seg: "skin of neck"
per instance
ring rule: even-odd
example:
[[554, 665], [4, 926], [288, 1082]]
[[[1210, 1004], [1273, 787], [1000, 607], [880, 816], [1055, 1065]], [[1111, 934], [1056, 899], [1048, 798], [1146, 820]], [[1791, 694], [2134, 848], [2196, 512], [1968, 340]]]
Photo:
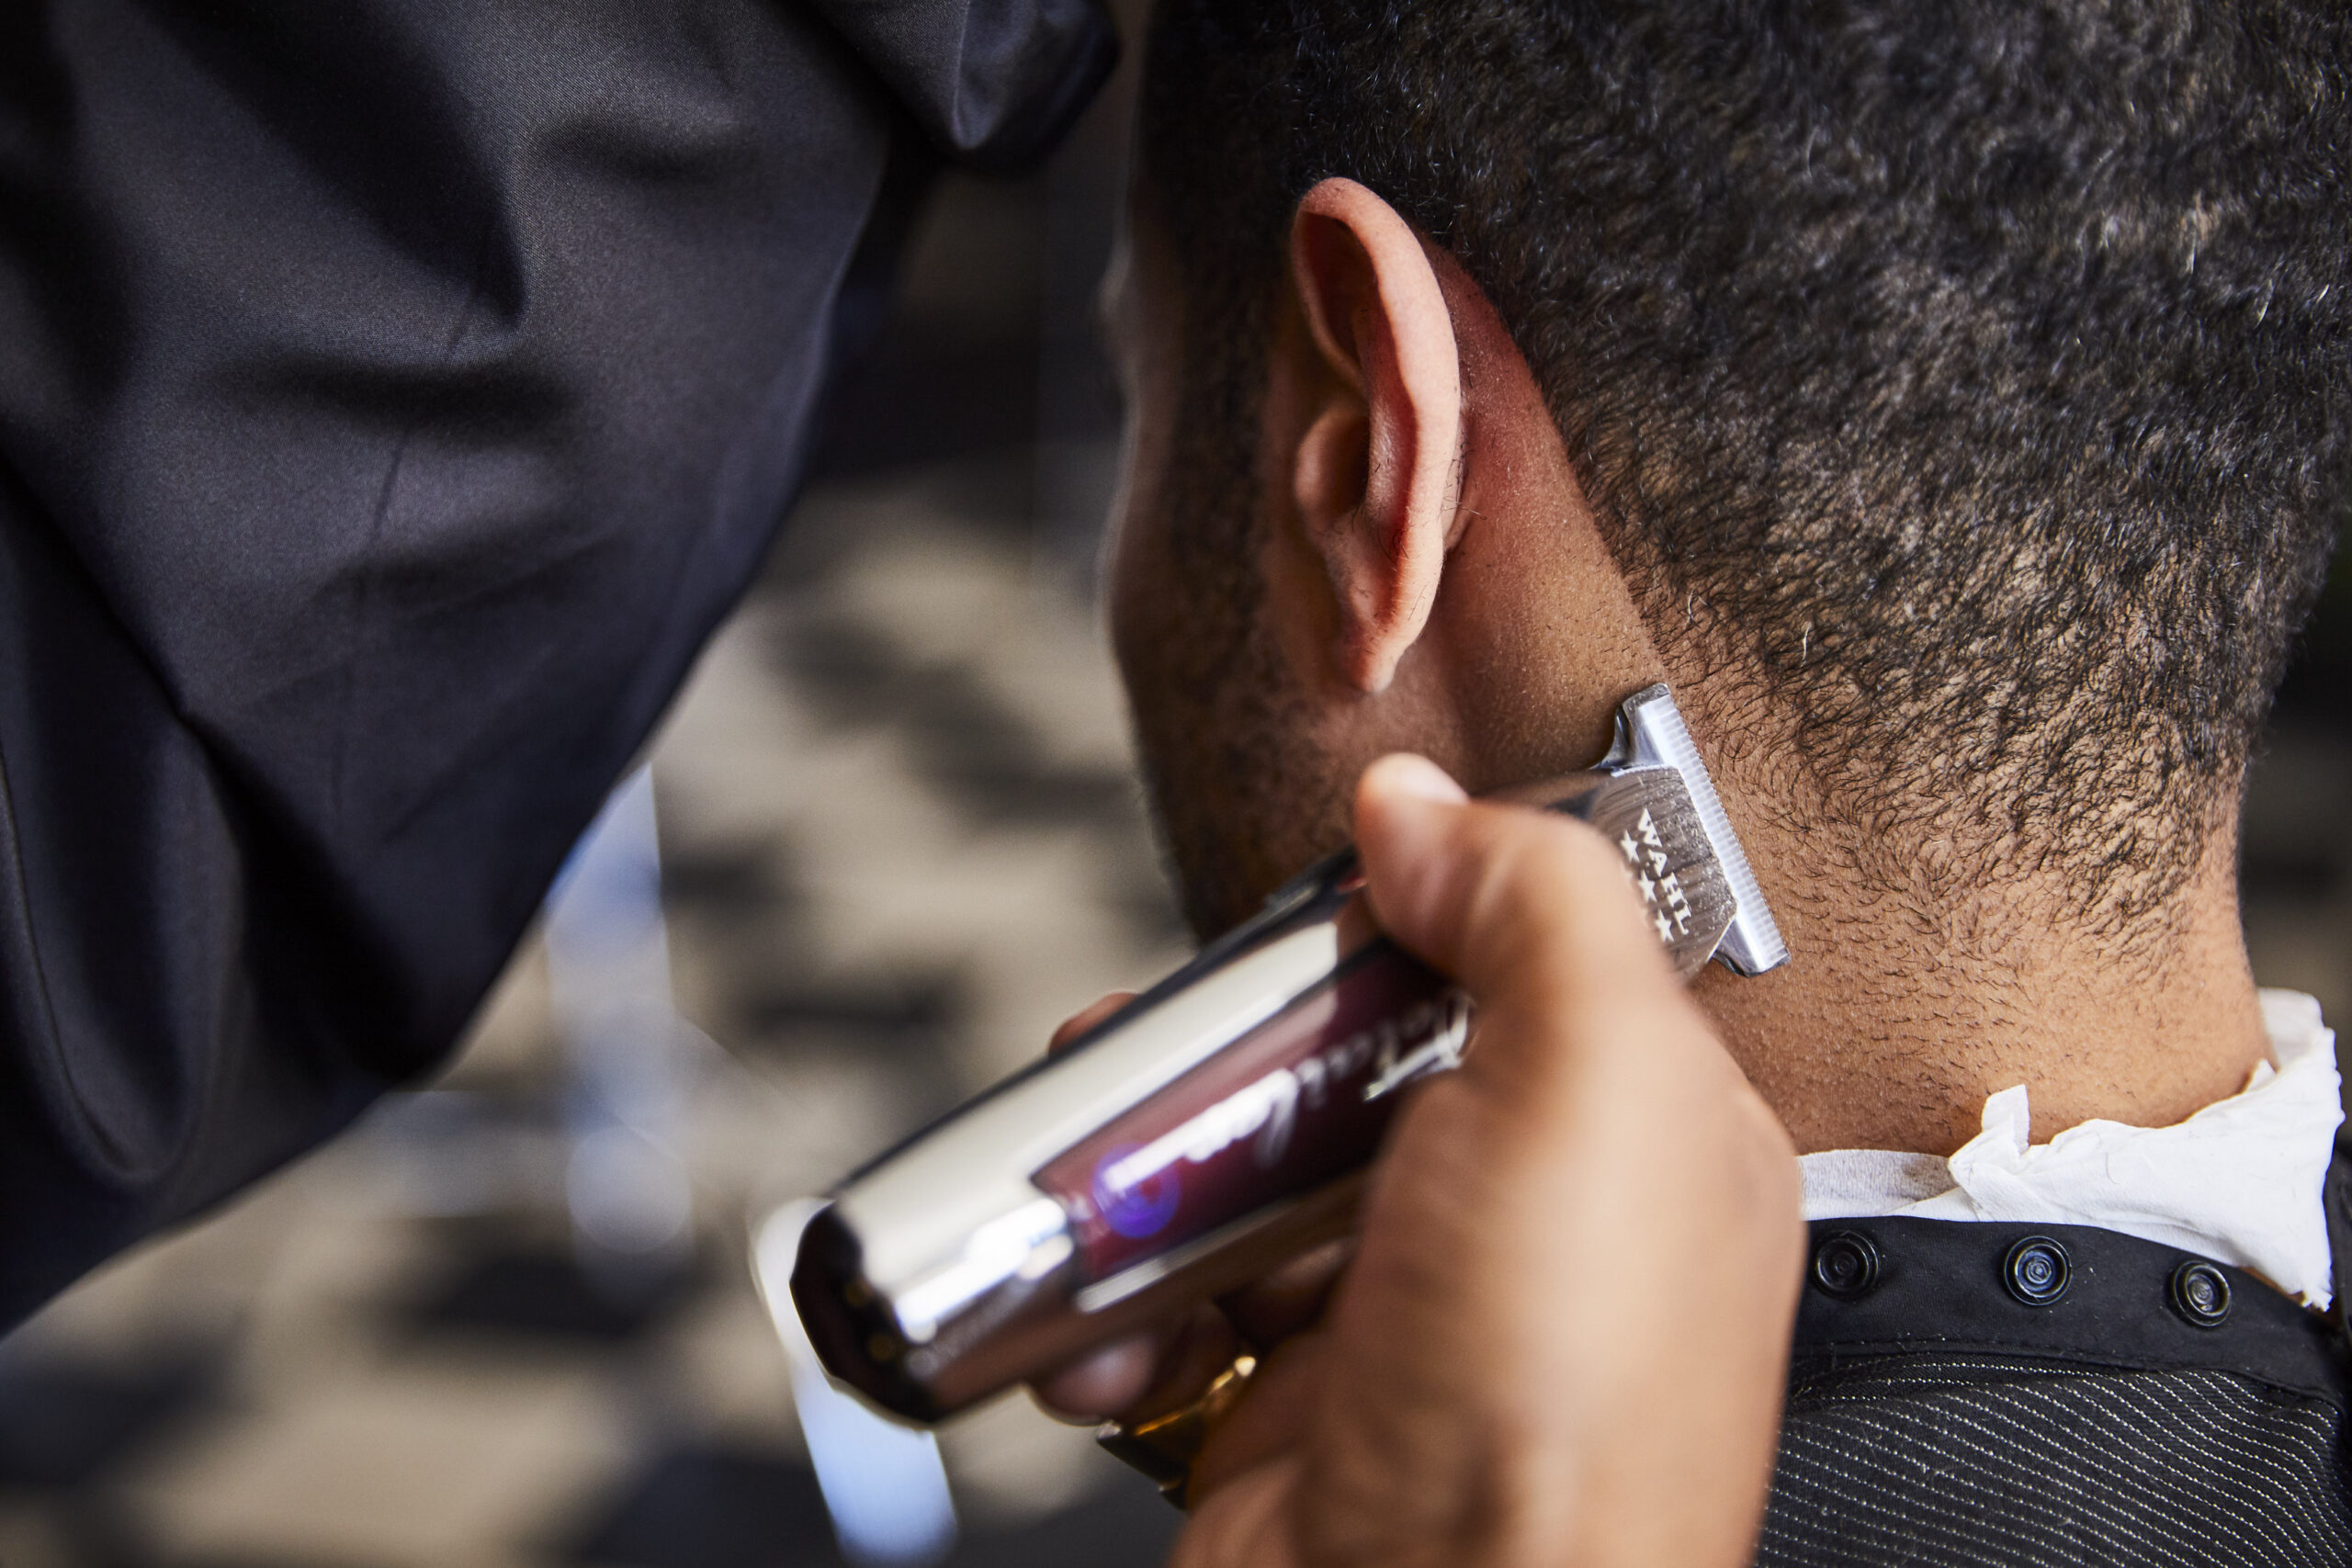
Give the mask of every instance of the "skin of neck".
[[2027, 1084], [2036, 1142], [2092, 1118], [2164, 1126], [2238, 1091], [2268, 1049], [2236, 910], [2234, 815], [2220, 810], [2194, 875], [2168, 904], [2126, 929], [2080, 915], [2061, 871], [1898, 882], [1821, 813], [1791, 807], [1789, 765], [1768, 699], [1744, 695], [1671, 638], [1656, 638], [1578, 485], [1557, 426], [1523, 357], [1476, 283], [1363, 187], [1333, 179], [1307, 196], [1295, 228], [1288, 288], [1276, 313], [1262, 417], [1264, 615], [1302, 695], [1292, 715], [1327, 778], [1340, 782], [1387, 750], [1422, 750], [1476, 792], [1587, 767], [1606, 748], [1615, 703], [1655, 679], [1671, 682], [1794, 958], [1781, 971], [1747, 980], [1710, 966], [1694, 987], [1729, 1048], [1803, 1151], [1866, 1147], [1948, 1154], [1977, 1134], [1986, 1096]]
[[1984, 1098], [2017, 1084], [2029, 1087], [2034, 1142], [2097, 1118], [2145, 1126], [2169, 1125], [2238, 1090], [2270, 1052], [2237, 918], [2233, 834], [2217, 829], [2190, 883], [2142, 930], [2124, 933], [2081, 919], [2055, 876], [2005, 878], [1973, 890], [1959, 907], [1906, 902], [1901, 891], [1861, 883], [1853, 870], [1759, 811], [1749, 813], [1758, 827], [1741, 835], [1799, 962], [1753, 981], [1709, 969], [1695, 987], [1732, 1052], [1804, 1153], [1834, 1148], [1885, 1148], [1948, 1155], [1979, 1133]]

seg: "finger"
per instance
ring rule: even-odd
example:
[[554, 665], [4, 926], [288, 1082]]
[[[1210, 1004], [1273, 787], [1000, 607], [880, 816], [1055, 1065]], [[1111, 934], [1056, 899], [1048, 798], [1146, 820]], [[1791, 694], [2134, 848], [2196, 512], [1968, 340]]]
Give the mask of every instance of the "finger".
[[1095, 1348], [1079, 1359], [1039, 1380], [1033, 1387], [1033, 1398], [1048, 1413], [1067, 1421], [1097, 1423], [1136, 1404], [1157, 1381], [1161, 1361], [1173, 1339], [1173, 1330], [1155, 1330], [1127, 1336]]
[[1285, 1340], [1312, 1327], [1318, 1321], [1353, 1252], [1355, 1243], [1351, 1236], [1328, 1243], [1290, 1260], [1261, 1280], [1218, 1298], [1217, 1304], [1250, 1348], [1262, 1356]]
[[1169, 1322], [1102, 1346], [1034, 1383], [1034, 1397], [1050, 1412], [1073, 1421], [1116, 1419], [1131, 1422], [1145, 1420], [1193, 1403], [1242, 1350], [1241, 1340], [1216, 1305], [1202, 1302]]
[[[1169, 1325], [1109, 1342], [1035, 1382], [1034, 1399], [1052, 1416], [1074, 1422], [1098, 1421], [1152, 1404], [1163, 1407], [1190, 1402], [1230, 1360], [1226, 1335], [1213, 1331], [1196, 1342], [1186, 1341], [1179, 1325]], [[1283, 1342], [1310, 1329], [1318, 1320], [1353, 1251], [1353, 1238], [1344, 1238], [1304, 1253], [1261, 1280], [1218, 1298], [1215, 1307], [1231, 1325], [1238, 1346], [1262, 1358]]]
[[1478, 1048], [1465, 1057], [1466, 1079], [1515, 1103], [1514, 1121], [1541, 1126], [1548, 1092], [1561, 1088], [1567, 1062], [1555, 1047], [1563, 1039], [1625, 1041], [1690, 1032], [1698, 1021], [1623, 874], [1615, 850], [1583, 823], [1521, 807], [1468, 802], [1436, 767], [1419, 758], [1391, 756], [1369, 768], [1359, 788], [1356, 827], [1373, 908], [1387, 934], [1462, 982], [1478, 1001]]
[[1181, 1321], [1159, 1359], [1153, 1378], [1142, 1394], [1117, 1412], [1117, 1418], [1129, 1424], [1148, 1420], [1197, 1402], [1212, 1382], [1230, 1367], [1244, 1347], [1231, 1324], [1214, 1304], [1204, 1303], [1193, 1307]]
[[1331, 1364], [1332, 1344], [1329, 1333], [1315, 1332], [1296, 1337], [1260, 1360], [1238, 1401], [1214, 1427], [1192, 1468], [1185, 1498], [1189, 1507], [1238, 1477], [1303, 1444], [1315, 1420], [1317, 1386], [1340, 1370]]
[[1292, 1522], [1301, 1487], [1304, 1455], [1295, 1450], [1225, 1482], [1210, 1492], [1194, 1491], [1187, 1504], [1189, 1517], [1167, 1560], [1168, 1568], [1295, 1568], [1299, 1562]]
[[[1471, 802], [1437, 765], [1417, 756], [1397, 753], [1377, 761], [1362, 776], [1356, 800], [1357, 839], [1374, 909], [1389, 935], [1482, 994], [1510, 992], [1525, 981], [1555, 981], [1560, 959], [1575, 960], [1579, 982], [1607, 978], [1630, 960], [1642, 979], [1671, 974], [1660, 947], [1648, 933], [1613, 851], [1589, 827], [1566, 817], [1515, 806]], [[1531, 966], [1531, 950], [1544, 955]]]
[[1121, 990], [1109, 993], [1069, 1018], [1055, 1030], [1048, 1043], [1048, 1054], [1058, 1053], [1106, 1020], [1136, 997], [1136, 992]]

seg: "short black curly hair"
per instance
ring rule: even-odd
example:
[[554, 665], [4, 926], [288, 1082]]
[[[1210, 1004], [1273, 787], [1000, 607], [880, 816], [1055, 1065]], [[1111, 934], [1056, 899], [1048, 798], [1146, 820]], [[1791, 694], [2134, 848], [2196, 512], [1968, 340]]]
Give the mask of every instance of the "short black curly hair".
[[[1247, 474], [1264, 325], [1296, 198], [1324, 175], [1363, 182], [1459, 259], [1493, 301], [1543, 386], [1589, 498], [1662, 638], [1700, 638], [1783, 718], [1815, 792], [1866, 841], [1931, 833], [1983, 870], [1989, 856], [2066, 866], [2091, 905], [2144, 911], [2177, 888], [2233, 789], [2325, 563], [2345, 495], [2352, 394], [2352, 6], [2324, 0], [1161, 0], [1153, 22], [1139, 139], [1141, 171], [1184, 278], [1190, 331], [1179, 465], [1209, 488]], [[1210, 529], [1190, 547], [1246, 558]], [[1193, 516], [1247, 513], [1204, 492]]]

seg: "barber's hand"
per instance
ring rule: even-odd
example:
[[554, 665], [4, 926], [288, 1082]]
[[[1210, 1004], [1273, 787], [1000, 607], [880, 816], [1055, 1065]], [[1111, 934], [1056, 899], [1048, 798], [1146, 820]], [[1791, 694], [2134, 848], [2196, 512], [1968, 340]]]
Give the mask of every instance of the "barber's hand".
[[[1475, 1043], [1459, 1070], [1429, 1081], [1399, 1114], [1371, 1183], [1351, 1261], [1332, 1248], [1158, 1337], [1109, 1348], [1040, 1386], [1045, 1402], [1075, 1414], [1148, 1413], [1184, 1402], [1245, 1343], [1261, 1353], [1258, 1372], [1195, 1462], [1177, 1568], [1302, 1568], [1306, 1565], [1736, 1564], [1748, 1562], [1769, 1481], [1803, 1251], [1795, 1163], [1786, 1136], [1677, 983], [1607, 844], [1582, 824], [1514, 807], [1470, 804], [1442, 773], [1419, 758], [1390, 757], [1366, 772], [1356, 800], [1356, 834], [1379, 922], [1393, 938], [1462, 982], [1477, 1000]], [[1101, 1005], [1064, 1027], [1063, 1041], [1102, 1016]]]

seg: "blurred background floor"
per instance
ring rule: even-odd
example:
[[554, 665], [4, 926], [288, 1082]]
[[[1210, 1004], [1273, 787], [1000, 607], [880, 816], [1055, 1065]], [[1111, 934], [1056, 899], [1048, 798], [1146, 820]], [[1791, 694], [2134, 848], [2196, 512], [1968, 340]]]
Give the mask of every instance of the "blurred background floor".
[[[704, 659], [650, 758], [662, 923], [612, 964], [533, 939], [447, 1074], [209, 1220], [103, 1269], [0, 1347], [0, 1563], [9, 1568], [785, 1568], [842, 1561], [796, 1420], [785, 1357], [746, 1259], [749, 1225], [1035, 1054], [1057, 1021], [1107, 989], [1150, 980], [1186, 951], [1140, 812], [1115, 685], [1096, 622], [1091, 568], [1114, 455], [1116, 406], [1088, 323], [1118, 177], [1123, 104], [1117, 88], [1048, 171], [1016, 184], [946, 183], [920, 228], [894, 321], [839, 408], [826, 461], [759, 581]], [[2332, 1019], [2352, 1019], [2352, 604], [2339, 567], [2334, 601], [2251, 781], [2245, 864], [2247, 929], [2260, 978], [2319, 993]], [[1157, 1562], [1177, 1520], [1148, 1487], [1016, 1397], [952, 1425], [939, 1445], [962, 1529], [951, 1562], [1048, 1568]], [[617, 1052], [595, 1045], [597, 1016], [635, 1029]]]

